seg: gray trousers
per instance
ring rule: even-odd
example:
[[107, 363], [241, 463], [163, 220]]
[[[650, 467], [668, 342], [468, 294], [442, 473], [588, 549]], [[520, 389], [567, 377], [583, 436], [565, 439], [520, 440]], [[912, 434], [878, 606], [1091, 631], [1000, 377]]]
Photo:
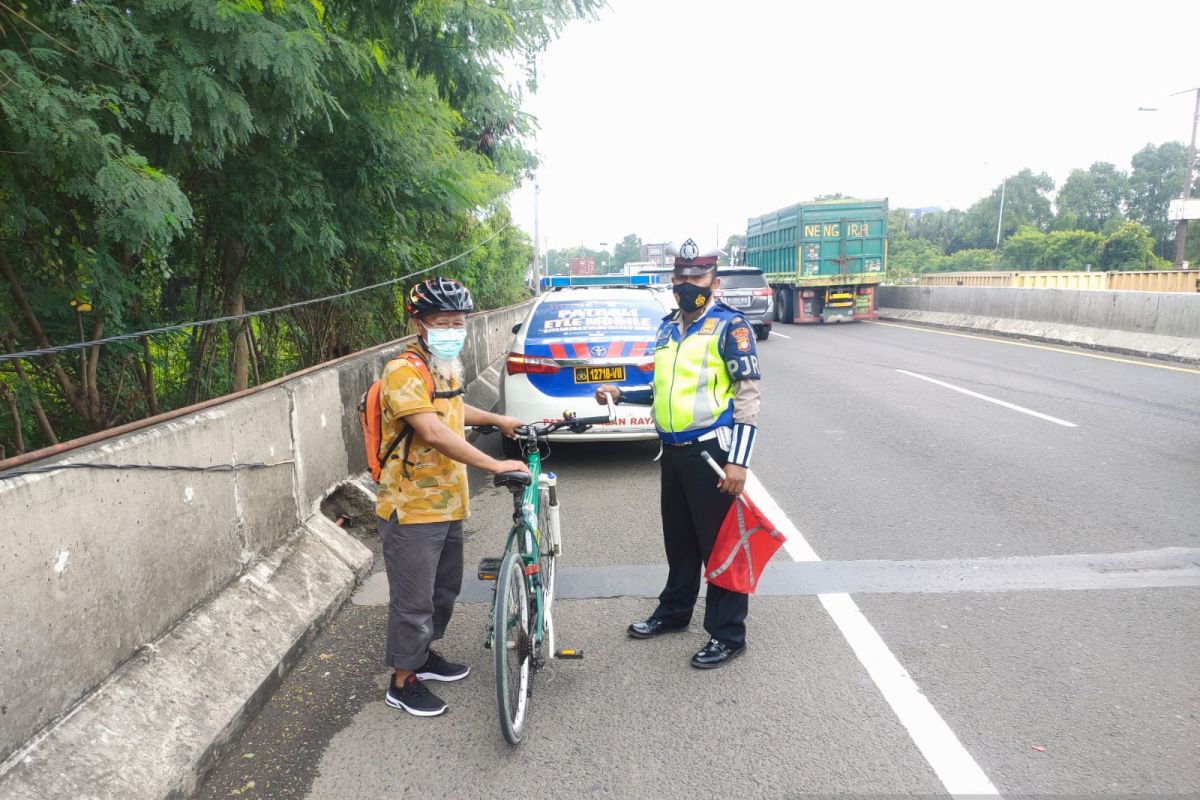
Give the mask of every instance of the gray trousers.
[[414, 670], [425, 664], [431, 643], [442, 638], [453, 612], [456, 599], [461, 589], [463, 573], [463, 525], [462, 521], [418, 524], [398, 524], [394, 513], [388, 521], [377, 519], [390, 591], [386, 662], [392, 668]]

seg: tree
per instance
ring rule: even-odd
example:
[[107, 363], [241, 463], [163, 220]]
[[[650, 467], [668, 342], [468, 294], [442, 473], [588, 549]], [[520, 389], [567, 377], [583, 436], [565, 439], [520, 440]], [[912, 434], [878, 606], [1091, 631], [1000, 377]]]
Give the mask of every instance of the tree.
[[1056, 227], [1060, 230], [1080, 229], [1097, 232], [1116, 227], [1124, 218], [1124, 210], [1130, 190], [1129, 176], [1112, 164], [1104, 162], [1096, 162], [1086, 171], [1077, 169], [1072, 171], [1061, 187], [1056, 198], [1057, 214], [1055, 219]]
[[894, 281], [902, 281], [919, 273], [937, 271], [945, 257], [939, 247], [925, 239], [908, 235], [902, 230], [895, 232], [889, 227], [888, 256], [888, 275]]
[[[509, 224], [504, 198], [535, 162], [524, 142], [532, 123], [520, 109], [522, 92], [505, 81], [504, 64], [533, 57], [572, 18], [593, 16], [599, 0], [532, 0], [518, 4], [317, 0], [92, 0], [0, 6], [0, 141], [7, 152], [0, 160], [0, 345], [20, 350], [267, 307], [404, 276], [477, 244], [483, 247], [445, 270], [468, 278], [482, 307], [516, 300], [529, 241]], [[250, 385], [399, 334], [396, 287], [257, 320], [208, 327], [0, 366], [0, 403], [11, 407], [0, 421], [0, 440], [27, 445], [101, 428]]]
[[1044, 262], [1046, 247], [1046, 234], [1029, 225], [1020, 228], [1003, 242], [999, 263], [1004, 269], [1021, 270], [1037, 270], [1045, 268]]
[[1102, 268], [1106, 270], [1138, 270], [1162, 268], [1170, 264], [1154, 254], [1155, 241], [1151, 229], [1137, 221], [1128, 221], [1120, 226], [1115, 232], [1104, 240], [1099, 259]]
[[627, 235], [615, 246], [610, 262], [611, 272], [621, 272], [626, 263], [640, 261], [642, 256], [642, 243], [640, 237], [632, 233]]
[[1170, 200], [1180, 197], [1187, 161], [1186, 148], [1180, 142], [1167, 142], [1156, 147], [1150, 143], [1132, 157], [1132, 171], [1129, 177], [1129, 218], [1137, 221], [1149, 228], [1159, 255], [1166, 257], [1172, 253], [1175, 225], [1166, 218]]
[[977, 248], [995, 247], [1002, 195], [1004, 199], [1000, 240], [1007, 237], [1023, 226], [1031, 226], [1039, 230], [1047, 229], [1053, 217], [1049, 195], [1054, 189], [1054, 181], [1045, 173], [1034, 174], [1030, 169], [1026, 169], [1006, 179], [1002, 187], [998, 185], [989, 196], [978, 201], [968, 209], [963, 225], [964, 229], [961, 244], [966, 247]]

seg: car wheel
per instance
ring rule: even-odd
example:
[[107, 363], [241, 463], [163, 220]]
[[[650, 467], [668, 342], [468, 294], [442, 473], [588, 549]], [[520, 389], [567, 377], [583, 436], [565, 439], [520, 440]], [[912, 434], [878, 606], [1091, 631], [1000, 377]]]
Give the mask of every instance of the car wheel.
[[755, 329], [756, 335], [756, 339], [759, 341], [764, 341], [768, 339], [770, 334], [771, 329], [770, 326], [760, 326]]

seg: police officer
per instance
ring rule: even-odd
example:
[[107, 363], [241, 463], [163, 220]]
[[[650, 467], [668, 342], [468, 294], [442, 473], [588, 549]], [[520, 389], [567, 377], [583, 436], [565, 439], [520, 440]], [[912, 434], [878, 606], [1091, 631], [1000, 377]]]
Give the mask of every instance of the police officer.
[[[715, 273], [720, 250], [702, 254], [692, 239], [669, 251], [675, 255], [672, 285], [679, 309], [663, 319], [654, 344], [655, 372], [652, 387], [623, 389], [607, 383], [596, 391], [596, 402], [653, 404], [653, 415], [663, 447], [661, 458], [661, 504], [664, 544], [669, 567], [668, 581], [650, 618], [628, 626], [629, 636], [642, 640], [688, 627], [701, 584], [701, 574], [728, 509], [744, 487], [755, 441], [760, 376], [753, 329], [745, 317], [712, 297], [720, 282]], [[711, 640], [690, 659], [693, 666], [705, 669], [721, 667], [745, 652], [745, 624], [749, 596], [708, 584], [704, 626]], [[725, 470], [725, 478], [720, 480], [700, 454], [707, 453]]]

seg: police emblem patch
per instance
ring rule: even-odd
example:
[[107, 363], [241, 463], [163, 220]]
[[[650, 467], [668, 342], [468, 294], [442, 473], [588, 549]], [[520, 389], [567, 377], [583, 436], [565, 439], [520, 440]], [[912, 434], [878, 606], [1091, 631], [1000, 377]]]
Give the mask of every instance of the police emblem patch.
[[731, 334], [737, 342], [738, 352], [748, 352], [751, 348], [751, 333], [749, 329], [745, 327], [737, 327], [732, 330]]
[[716, 330], [719, 320], [715, 318], [710, 318], [705, 320], [699, 332], [702, 335], [707, 335], [711, 334]]

